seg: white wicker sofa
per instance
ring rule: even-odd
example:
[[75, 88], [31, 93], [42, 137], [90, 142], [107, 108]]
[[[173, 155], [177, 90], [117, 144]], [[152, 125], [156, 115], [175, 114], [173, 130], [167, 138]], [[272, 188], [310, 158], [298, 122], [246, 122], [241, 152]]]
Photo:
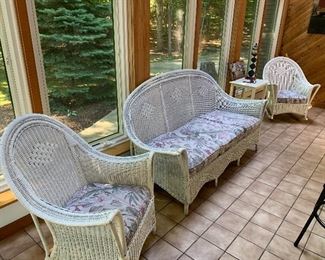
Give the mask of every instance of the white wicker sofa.
[[156, 183], [184, 205], [185, 214], [188, 214], [189, 204], [193, 202], [202, 186], [208, 181], [217, 179], [231, 161], [239, 160], [247, 149], [258, 142], [260, 122], [265, 112], [266, 100], [242, 100], [231, 97], [222, 90], [213, 78], [204, 72], [197, 70], [177, 70], [154, 77], [141, 84], [127, 99], [124, 108], [124, 123], [128, 134], [133, 144], [133, 150], [137, 155], [151, 150], [156, 153], [154, 161], [154, 179]]

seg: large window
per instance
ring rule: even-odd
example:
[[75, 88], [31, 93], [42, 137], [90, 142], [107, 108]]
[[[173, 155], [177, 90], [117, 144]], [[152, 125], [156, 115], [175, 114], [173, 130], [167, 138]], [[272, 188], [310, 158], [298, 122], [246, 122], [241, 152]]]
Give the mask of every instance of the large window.
[[223, 36], [225, 21], [225, 17], [227, 9], [227, 5], [226, 0], [219, 0], [215, 1], [207, 0], [202, 0], [202, 9], [200, 31], [200, 40], [199, 51], [198, 68], [199, 68], [207, 72], [211, 75], [217, 80], [218, 78], [219, 71], [221, 59], [221, 50], [223, 42]]
[[49, 0], [35, 0], [35, 5], [44, 66], [50, 111], [52, 116], [61, 121], [77, 132], [88, 142], [93, 142], [119, 132], [118, 115], [116, 73], [114, 39], [113, 0], [94, 0], [90, 1], [84, 0], [65, 1]]
[[246, 65], [247, 64], [249, 63], [250, 57], [251, 49], [254, 43], [254, 33], [256, 26], [256, 20], [258, 16], [257, 14], [258, 8], [258, 0], [247, 0], [247, 3], [245, 17], [243, 34], [243, 38], [240, 53], [240, 59], [244, 61]]
[[275, 38], [276, 34], [276, 27], [279, 9], [280, 0], [266, 0], [265, 3], [263, 18], [261, 30], [261, 34], [259, 43], [259, 47], [257, 67], [257, 76], [262, 78], [263, 69], [268, 60], [272, 57], [272, 53], [273, 45], [276, 40]]
[[1, 44], [0, 47], [0, 136], [1, 136], [4, 130], [4, 129], [14, 118], [15, 117], [11, 98], [10, 90], [8, 82], [7, 76], [4, 59]]
[[186, 4], [186, 0], [150, 0], [150, 74], [155, 75], [160, 73], [182, 68], [183, 54], [183, 47], [185, 16]]

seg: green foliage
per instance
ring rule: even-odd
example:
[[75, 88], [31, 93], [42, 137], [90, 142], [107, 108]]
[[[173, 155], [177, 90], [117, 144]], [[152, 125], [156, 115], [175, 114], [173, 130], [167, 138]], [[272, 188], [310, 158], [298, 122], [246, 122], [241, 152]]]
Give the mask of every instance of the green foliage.
[[112, 0], [35, 0], [45, 69], [51, 107], [56, 110], [69, 109], [77, 105], [88, 104], [99, 100], [116, 98], [115, 66], [114, 45], [114, 38], [112, 6]]

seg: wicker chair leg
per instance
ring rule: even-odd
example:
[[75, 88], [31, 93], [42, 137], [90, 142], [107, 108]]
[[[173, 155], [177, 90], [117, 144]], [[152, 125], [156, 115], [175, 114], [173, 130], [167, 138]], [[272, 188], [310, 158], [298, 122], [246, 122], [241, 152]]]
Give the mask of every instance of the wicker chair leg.
[[237, 166], [240, 166], [240, 162], [241, 158], [237, 159]]
[[189, 205], [190, 204], [186, 203], [184, 205], [184, 214], [187, 215], [189, 214]]
[[156, 228], [157, 230], [156, 225], [157, 224], [155, 224], [152, 230], [152, 234], [155, 235], [156, 233]]
[[259, 145], [255, 144], [255, 149], [256, 153], [258, 150], [258, 146]]
[[215, 187], [219, 186], [218, 185], [218, 178], [216, 178], [215, 181]]

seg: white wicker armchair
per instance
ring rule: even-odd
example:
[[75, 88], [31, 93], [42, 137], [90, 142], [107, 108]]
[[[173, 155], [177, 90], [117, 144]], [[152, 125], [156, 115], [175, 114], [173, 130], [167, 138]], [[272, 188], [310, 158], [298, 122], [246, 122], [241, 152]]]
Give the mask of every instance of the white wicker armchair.
[[[31, 214], [44, 246], [47, 259], [139, 259], [143, 244], [148, 234], [155, 229], [155, 221], [152, 166], [152, 154], [145, 154], [133, 157], [116, 157], [106, 155], [95, 150], [70, 129], [61, 123], [43, 115], [34, 114], [18, 118], [9, 125], [1, 139], [1, 164], [6, 180], [18, 199], [27, 209]], [[100, 206], [91, 204], [89, 200], [78, 205], [74, 204], [79, 197], [73, 195], [81, 191], [83, 196], [93, 200], [97, 197], [94, 191], [98, 185], [100, 196], [99, 201], [107, 204]], [[54, 247], [50, 250], [39, 225], [38, 217], [44, 219], [53, 237]], [[142, 205], [130, 221], [133, 230], [127, 228], [124, 209], [119, 208], [119, 202], [122, 198], [126, 209], [135, 210], [135, 204]], [[134, 193], [125, 193], [131, 197], [118, 197], [118, 191], [125, 191], [126, 187]], [[82, 207], [88, 207], [92, 209], [87, 212], [81, 211]], [[86, 194], [87, 184], [93, 189]], [[108, 197], [112, 197], [113, 203], [104, 199]], [[73, 198], [67, 208], [67, 202]]]
[[[259, 134], [259, 124], [229, 146], [223, 146], [219, 154], [213, 154], [214, 158], [210, 158], [209, 162], [205, 161], [200, 169], [189, 168], [189, 154], [185, 147], [177, 144], [172, 148], [160, 148], [150, 144], [151, 140], [181, 127], [192, 120], [207, 113], [215, 111], [227, 111], [239, 114], [260, 122], [264, 115], [266, 100], [245, 100], [233, 98], [225, 93], [211, 76], [199, 70], [178, 70], [159, 75], [146, 81], [133, 91], [126, 101], [124, 109], [124, 123], [127, 133], [133, 144], [133, 150], [137, 155], [151, 150], [156, 153], [154, 161], [154, 178], [156, 183], [184, 205], [185, 214], [189, 213], [189, 205], [194, 200], [202, 186], [208, 181], [217, 179], [231, 161], [239, 160], [247, 149], [258, 142]], [[202, 131], [209, 134], [219, 130], [213, 126], [211, 130], [205, 129], [202, 125]], [[193, 142], [199, 139], [194, 136]], [[213, 137], [211, 141], [217, 141]]]
[[286, 57], [277, 57], [270, 60], [265, 66], [263, 72], [263, 79], [268, 80], [269, 84], [270, 93], [268, 107], [268, 113], [271, 119], [273, 119], [274, 115], [285, 113], [294, 113], [304, 115], [306, 120], [308, 119], [308, 110], [312, 107], [311, 103], [320, 87], [320, 84], [313, 84], [309, 83], [299, 65], [291, 59]]

